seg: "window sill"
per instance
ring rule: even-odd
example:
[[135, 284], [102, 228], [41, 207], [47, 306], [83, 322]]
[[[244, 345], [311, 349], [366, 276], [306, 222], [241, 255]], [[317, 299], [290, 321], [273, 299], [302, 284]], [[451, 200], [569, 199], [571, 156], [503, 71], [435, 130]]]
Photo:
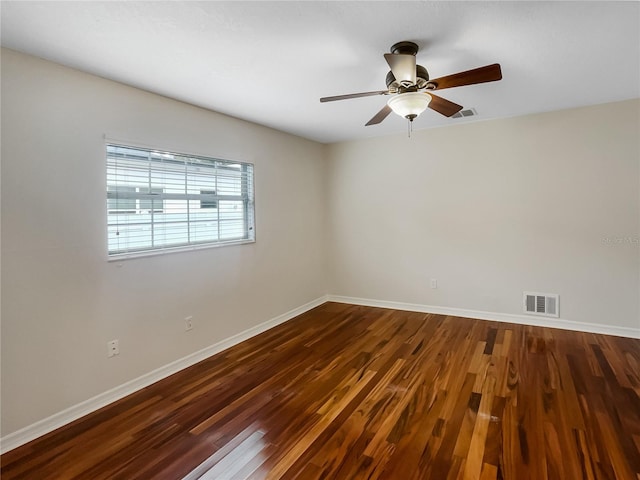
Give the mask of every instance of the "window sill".
[[249, 240], [233, 241], [208, 244], [193, 245], [172, 247], [165, 248], [161, 249], [108, 255], [107, 262], [119, 262], [125, 260], [156, 256], [182, 252], [201, 250], [213, 248], [226, 247], [250, 244], [257, 242], [254, 238]]

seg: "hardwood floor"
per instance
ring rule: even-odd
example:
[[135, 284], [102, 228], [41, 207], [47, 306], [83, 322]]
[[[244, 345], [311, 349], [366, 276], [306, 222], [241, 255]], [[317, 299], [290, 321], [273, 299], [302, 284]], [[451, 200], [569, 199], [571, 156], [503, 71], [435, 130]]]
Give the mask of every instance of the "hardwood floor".
[[384, 479], [502, 479], [506, 480], [547, 479], [640, 479], [640, 340], [409, 312], [327, 303], [263, 334], [253, 338], [37, 440], [2, 456], [2, 479], [182, 479]]

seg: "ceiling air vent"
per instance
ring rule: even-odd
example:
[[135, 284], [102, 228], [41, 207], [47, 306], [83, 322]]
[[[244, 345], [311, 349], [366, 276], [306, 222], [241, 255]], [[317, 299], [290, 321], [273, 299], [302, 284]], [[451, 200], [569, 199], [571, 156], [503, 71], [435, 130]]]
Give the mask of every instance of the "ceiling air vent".
[[523, 305], [525, 313], [553, 317], [559, 317], [559, 294], [548, 294], [532, 292], [523, 292]]
[[477, 116], [477, 112], [474, 108], [470, 108], [470, 109], [461, 110], [450, 117], [453, 118], [461, 118], [466, 117]]

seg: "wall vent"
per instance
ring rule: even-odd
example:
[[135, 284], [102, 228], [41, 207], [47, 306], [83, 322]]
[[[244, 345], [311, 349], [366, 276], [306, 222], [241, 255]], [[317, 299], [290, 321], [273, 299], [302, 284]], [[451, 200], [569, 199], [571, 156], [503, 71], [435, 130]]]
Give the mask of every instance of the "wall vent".
[[472, 108], [468, 109], [460, 110], [450, 117], [453, 118], [462, 118], [466, 117], [477, 116], [478, 115], [476, 110], [474, 109], [476, 108]]
[[538, 315], [553, 317], [559, 317], [559, 294], [549, 294], [533, 292], [523, 292], [523, 303], [524, 313]]

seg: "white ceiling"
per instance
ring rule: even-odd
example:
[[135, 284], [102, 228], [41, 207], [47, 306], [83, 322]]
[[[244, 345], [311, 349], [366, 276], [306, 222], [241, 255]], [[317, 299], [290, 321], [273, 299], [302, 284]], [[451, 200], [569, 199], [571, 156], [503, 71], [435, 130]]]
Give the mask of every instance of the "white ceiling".
[[468, 108], [473, 106], [480, 115], [474, 119], [448, 119], [428, 109], [413, 123], [416, 129], [575, 107], [640, 97], [640, 2], [306, 2], [206, 2], [184, 1], [158, 2], [29, 2], [1, 1], [1, 42], [4, 46], [186, 102], [322, 142], [331, 142], [407, 131], [406, 121], [392, 114], [380, 126], [363, 126], [384, 104], [387, 98], [378, 96], [321, 104], [318, 97], [383, 89], [388, 68], [383, 56], [392, 44], [406, 39], [419, 43], [418, 63], [426, 67], [433, 78], [493, 63], [502, 64], [503, 81], [444, 90], [438, 94]]

